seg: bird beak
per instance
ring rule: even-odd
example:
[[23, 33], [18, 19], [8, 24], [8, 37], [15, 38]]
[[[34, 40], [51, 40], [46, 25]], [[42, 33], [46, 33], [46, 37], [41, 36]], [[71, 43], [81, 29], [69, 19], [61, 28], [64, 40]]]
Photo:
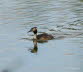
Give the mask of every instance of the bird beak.
[[26, 33], [32, 32], [32, 30], [31, 30]]

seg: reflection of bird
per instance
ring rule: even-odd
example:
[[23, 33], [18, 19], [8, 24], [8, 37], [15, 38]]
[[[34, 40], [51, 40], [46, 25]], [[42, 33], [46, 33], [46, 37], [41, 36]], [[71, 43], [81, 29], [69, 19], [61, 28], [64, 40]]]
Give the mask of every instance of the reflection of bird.
[[34, 38], [32, 39], [41, 40], [41, 41], [44, 40], [50, 40], [54, 38], [53, 36], [46, 33], [41, 34], [37, 35], [37, 27], [32, 27], [34, 28], [31, 28], [29, 32], [33, 32], [34, 34]]
[[37, 53], [38, 49], [37, 42], [37, 40], [33, 40], [34, 48], [29, 50], [31, 50], [31, 53]]

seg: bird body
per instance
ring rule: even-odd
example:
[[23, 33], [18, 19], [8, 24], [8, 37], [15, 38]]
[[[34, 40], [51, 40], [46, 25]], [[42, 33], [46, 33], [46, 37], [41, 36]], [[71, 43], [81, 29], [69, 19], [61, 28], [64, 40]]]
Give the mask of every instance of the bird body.
[[40, 40], [50, 40], [54, 38], [53, 36], [46, 33], [41, 34], [37, 35], [37, 39]]
[[28, 32], [33, 32], [34, 34], [34, 35], [33, 39], [42, 40], [40, 41], [47, 40], [55, 39], [54, 38], [52, 35], [45, 33], [37, 35], [37, 27], [32, 27], [34, 28], [30, 28], [32, 29]]

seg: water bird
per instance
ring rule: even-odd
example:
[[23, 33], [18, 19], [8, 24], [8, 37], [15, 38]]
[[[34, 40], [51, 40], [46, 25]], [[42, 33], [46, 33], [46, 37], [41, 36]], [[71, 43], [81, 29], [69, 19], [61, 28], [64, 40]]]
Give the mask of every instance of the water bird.
[[40, 41], [44, 41], [54, 39], [54, 37], [52, 35], [45, 33], [37, 35], [38, 29], [37, 31], [37, 27], [34, 27], [30, 29], [31, 30], [27, 32], [33, 32], [34, 34], [34, 35], [33, 39], [40, 40]]

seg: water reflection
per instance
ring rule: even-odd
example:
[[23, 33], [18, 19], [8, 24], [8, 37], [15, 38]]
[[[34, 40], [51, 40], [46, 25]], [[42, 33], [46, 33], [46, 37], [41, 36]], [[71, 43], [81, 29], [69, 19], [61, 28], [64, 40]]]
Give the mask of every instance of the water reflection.
[[34, 45], [33, 49], [30, 49], [30, 52], [33, 53], [37, 53], [38, 50], [37, 41], [36, 39], [33, 39], [33, 45]]
[[45, 43], [49, 41], [38, 41], [37, 39], [33, 39], [33, 48], [28, 50], [32, 53], [37, 53], [38, 51], [38, 43]]

